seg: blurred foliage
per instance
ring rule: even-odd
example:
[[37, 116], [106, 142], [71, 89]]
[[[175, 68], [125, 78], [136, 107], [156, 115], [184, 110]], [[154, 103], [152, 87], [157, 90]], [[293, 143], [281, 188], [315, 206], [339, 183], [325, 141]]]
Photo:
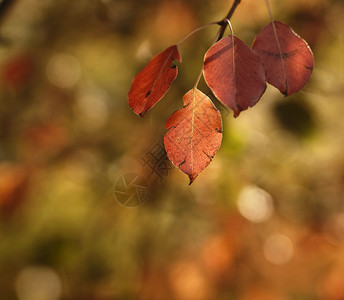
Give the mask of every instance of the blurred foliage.
[[[0, 298], [6, 300], [58, 300], [170, 299], [191, 300], [201, 299], [308, 300], [316, 299], [335, 300], [344, 299], [344, 159], [343, 155], [344, 67], [344, 3], [340, 0], [276, 0], [271, 3], [275, 18], [287, 23], [309, 42], [315, 57], [315, 69], [310, 81], [304, 89], [292, 97], [286, 99], [270, 86], [258, 104], [234, 120], [231, 113], [216, 102], [223, 114], [224, 134], [222, 146], [209, 166], [190, 187], [187, 177], [166, 162], [164, 173], [157, 177], [155, 166], [142, 162], [162, 138], [165, 121], [171, 113], [182, 106], [181, 96], [192, 87], [200, 70], [204, 54], [216, 33], [216, 25], [197, 34], [180, 47], [184, 63], [179, 66], [179, 75], [165, 99], [142, 119], [133, 114], [127, 103], [127, 94], [134, 76], [154, 54], [175, 43], [195, 28], [224, 17], [232, 1], [218, 0], [202, 2], [194, 0], [92, 0], [88, 1], [4, 0], [0, 4]], [[264, 1], [243, 0], [231, 20], [235, 33], [250, 46], [256, 33], [269, 21]], [[141, 190], [144, 203], [137, 208], [129, 208], [116, 201], [114, 190], [122, 176], [129, 173], [141, 174], [149, 183], [148, 189]], [[201, 81], [200, 88], [209, 92]]]

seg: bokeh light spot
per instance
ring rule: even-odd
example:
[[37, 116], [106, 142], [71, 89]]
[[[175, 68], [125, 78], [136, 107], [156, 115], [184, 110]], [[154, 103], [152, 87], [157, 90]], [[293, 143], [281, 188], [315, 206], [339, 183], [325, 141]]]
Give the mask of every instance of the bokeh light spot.
[[241, 192], [238, 199], [237, 205], [240, 212], [244, 217], [253, 222], [261, 222], [265, 221], [272, 215], [273, 211], [273, 201], [271, 195], [265, 191], [255, 186], [246, 186]]
[[273, 234], [267, 238], [264, 244], [263, 249], [264, 255], [267, 260], [272, 263], [276, 265], [282, 265], [287, 263], [291, 259], [293, 255], [294, 249], [293, 245], [290, 239], [284, 235], [280, 234]]
[[71, 55], [64, 53], [59, 53], [52, 56], [48, 62], [46, 71], [48, 79], [51, 83], [59, 88], [64, 89], [72, 88], [76, 85], [79, 80], [81, 76], [81, 68], [79, 62], [76, 58]]
[[103, 90], [96, 88], [87, 89], [80, 94], [77, 98], [77, 107], [79, 115], [79, 120], [82, 124], [81, 125], [87, 129], [98, 129], [102, 127], [106, 122], [108, 118], [109, 114], [107, 99], [107, 94]]
[[31, 266], [25, 268], [21, 270], [17, 277], [15, 287], [19, 300], [56, 300], [60, 298], [61, 292], [61, 282], [59, 277], [56, 272], [52, 269], [48, 267], [35, 266]]

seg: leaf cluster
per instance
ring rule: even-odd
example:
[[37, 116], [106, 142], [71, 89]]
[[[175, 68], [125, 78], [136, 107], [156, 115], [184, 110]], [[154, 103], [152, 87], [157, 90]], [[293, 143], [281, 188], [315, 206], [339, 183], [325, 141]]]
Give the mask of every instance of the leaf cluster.
[[[219, 101], [234, 112], [234, 117], [238, 117], [241, 112], [255, 105], [261, 98], [266, 88], [266, 83], [270, 83], [286, 96], [293, 94], [302, 89], [309, 79], [312, 73], [314, 61], [312, 52], [306, 41], [298, 35], [286, 24], [278, 21], [274, 21], [271, 16], [271, 22], [264, 27], [255, 38], [251, 48], [233, 34], [232, 27], [228, 19], [213, 23], [221, 26], [214, 44], [209, 48], [204, 57], [202, 74], [208, 86]], [[211, 162], [215, 154], [220, 147], [222, 138], [222, 122], [221, 115], [209, 97], [204, 94], [197, 87], [200, 76], [194, 87], [183, 96], [184, 107], [170, 116], [165, 125], [167, 131], [164, 138], [165, 147], [168, 157], [172, 163], [189, 176], [190, 185], [202, 170]], [[129, 105], [136, 114], [142, 117], [165, 95], [178, 73], [176, 61], [182, 62], [178, 47], [188, 37], [195, 32], [206, 27], [204, 26], [197, 29], [176, 45], [172, 45], [152, 59], [135, 77], [128, 95]], [[228, 23], [231, 29], [231, 34], [222, 39], [222, 35]]]

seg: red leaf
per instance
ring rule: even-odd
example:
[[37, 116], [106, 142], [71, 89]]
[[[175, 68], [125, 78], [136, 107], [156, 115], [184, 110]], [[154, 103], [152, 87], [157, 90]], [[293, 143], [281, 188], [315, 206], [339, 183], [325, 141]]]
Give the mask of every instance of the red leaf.
[[165, 124], [165, 128], [168, 130], [164, 138], [165, 147], [168, 157], [172, 163], [189, 176], [191, 184], [202, 170], [209, 164], [221, 144], [222, 136], [222, 120], [219, 112], [208, 97], [195, 87], [183, 96], [184, 107], [172, 114]]
[[265, 73], [262, 62], [259, 56], [254, 53], [251, 49], [235, 36], [229, 36], [222, 39], [211, 47], [207, 52], [204, 59], [204, 77], [207, 84], [218, 99], [234, 111], [234, 117], [237, 117], [241, 111], [256, 104], [265, 90], [266, 86], [265, 77]]
[[262, 29], [260, 33], [257, 35], [253, 44], [253, 48], [263, 60], [266, 73], [266, 78], [268, 82], [280, 90], [280, 92], [287, 96], [300, 90], [308, 81], [311, 75], [313, 68], [314, 60], [312, 52], [307, 43], [299, 36], [287, 25], [281, 22], [274, 21], [276, 32], [274, 32], [273, 23], [270, 23]]
[[173, 61], [177, 60], [181, 62], [181, 58], [176, 45], [173, 45], [153, 58], [144, 69], [139, 72], [134, 79], [128, 96], [129, 101], [129, 105], [135, 113], [143, 117], [147, 111], [155, 105], [167, 92], [171, 84], [175, 79], [178, 73], [177, 68]]

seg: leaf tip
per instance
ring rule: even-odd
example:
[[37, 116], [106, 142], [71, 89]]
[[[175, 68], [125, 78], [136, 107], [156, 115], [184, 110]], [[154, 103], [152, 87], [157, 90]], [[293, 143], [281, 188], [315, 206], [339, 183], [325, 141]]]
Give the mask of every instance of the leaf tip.
[[188, 174], [190, 180], [189, 185], [191, 185], [194, 181], [198, 175]]
[[146, 115], [147, 109], [140, 109], [140, 107], [137, 107], [133, 102], [132, 104], [129, 98], [129, 106], [133, 112], [137, 115], [141, 117], [144, 117], [145, 113]]
[[236, 118], [240, 115], [241, 111], [242, 110], [233, 110], [233, 117]]

